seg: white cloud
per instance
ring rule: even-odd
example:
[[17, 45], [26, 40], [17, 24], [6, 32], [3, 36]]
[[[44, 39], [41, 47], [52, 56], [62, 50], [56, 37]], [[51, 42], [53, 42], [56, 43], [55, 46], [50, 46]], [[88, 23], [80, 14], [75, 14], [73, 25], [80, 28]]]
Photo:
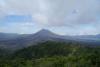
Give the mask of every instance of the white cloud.
[[[81, 29], [82, 30], [85, 27], [87, 28], [83, 30], [86, 31], [87, 31], [86, 29], [90, 30], [91, 29], [97, 29], [97, 28], [94, 27], [99, 26], [100, 26], [99, 22], [97, 21], [100, 21], [98, 17], [100, 13], [100, 7], [99, 3], [100, 4], [99, 0], [1, 0], [0, 3], [0, 8], [1, 14], [0, 12], [1, 17], [4, 16], [12, 14], [19, 15], [32, 15], [32, 18], [35, 25], [36, 23], [36, 25], [41, 27], [41, 28], [45, 27], [43, 28], [48, 28], [48, 26], [51, 27], [64, 27], [69, 28], [67, 27], [77, 29], [77, 27], [79, 27], [79, 31], [78, 31], [79, 33]], [[90, 24], [91, 25], [92, 23], [93, 27], [91, 28]], [[88, 26], [84, 26], [84, 25], [88, 25]], [[94, 32], [98, 32], [97, 30]], [[99, 27], [98, 29], [99, 30]]]
[[34, 21], [38, 23], [37, 24], [41, 25], [39, 26], [43, 26], [47, 24], [48, 24], [48, 19], [45, 15], [41, 14], [34, 14], [33, 16], [33, 20], [36, 20]]
[[41, 28], [34, 25], [34, 23], [28, 23], [30, 22], [23, 23], [25, 22], [19, 23], [20, 22], [16, 23], [9, 23], [9, 25], [5, 26], [1, 26], [0, 28], [0, 32], [13, 33], [18, 33], [23, 34], [28, 33], [26, 34], [34, 33], [41, 29]]

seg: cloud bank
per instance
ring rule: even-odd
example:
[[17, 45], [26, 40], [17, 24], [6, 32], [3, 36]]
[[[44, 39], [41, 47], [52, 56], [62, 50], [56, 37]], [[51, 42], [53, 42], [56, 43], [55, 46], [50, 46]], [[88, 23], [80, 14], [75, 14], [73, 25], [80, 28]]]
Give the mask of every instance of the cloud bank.
[[[7, 32], [27, 33], [31, 33], [35, 31], [32, 30], [38, 30], [42, 28], [50, 29], [56, 33], [61, 34], [76, 35], [81, 34], [79, 35], [88, 34], [99, 34], [100, 24], [100, 1], [98, 0], [0, 0], [0, 30], [4, 32], [9, 28], [10, 26], [11, 30]], [[20, 32], [19, 30], [20, 28]]]

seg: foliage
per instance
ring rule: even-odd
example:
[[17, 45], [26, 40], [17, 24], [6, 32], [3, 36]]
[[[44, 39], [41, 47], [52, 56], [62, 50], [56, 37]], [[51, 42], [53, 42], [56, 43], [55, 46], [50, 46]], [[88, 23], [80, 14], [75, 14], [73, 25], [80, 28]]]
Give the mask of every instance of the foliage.
[[78, 43], [69, 42], [69, 43], [60, 42], [48, 41], [46, 42], [40, 43], [37, 45], [32, 46], [22, 49], [21, 49], [17, 51], [12, 54], [9, 54], [5, 56], [3, 55], [4, 58], [3, 59], [1, 55], [0, 58], [1, 56], [0, 61], [0, 67], [100, 67], [100, 47], [91, 47], [82, 45]]

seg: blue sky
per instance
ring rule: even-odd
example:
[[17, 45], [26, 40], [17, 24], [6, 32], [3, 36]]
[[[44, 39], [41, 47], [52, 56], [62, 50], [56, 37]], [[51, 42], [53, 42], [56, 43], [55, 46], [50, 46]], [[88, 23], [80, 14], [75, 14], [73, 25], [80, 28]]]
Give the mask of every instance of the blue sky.
[[55, 33], [63, 35], [91, 35], [100, 34], [100, 1], [98, 0], [0, 0], [0, 32], [13, 33], [18, 33], [25, 34], [34, 33], [44, 28], [53, 31]]

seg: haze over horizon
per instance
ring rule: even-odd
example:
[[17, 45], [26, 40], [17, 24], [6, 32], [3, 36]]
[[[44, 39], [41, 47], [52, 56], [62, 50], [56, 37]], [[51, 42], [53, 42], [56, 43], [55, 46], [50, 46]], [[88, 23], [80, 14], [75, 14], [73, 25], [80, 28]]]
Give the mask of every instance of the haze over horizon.
[[40, 30], [41, 29], [46, 29], [54, 32], [55, 33], [63, 35], [92, 35], [99, 34], [100, 32], [100, 1], [98, 0], [0, 0], [0, 32], [10, 33], [14, 33], [29, 34], [34, 33]]

